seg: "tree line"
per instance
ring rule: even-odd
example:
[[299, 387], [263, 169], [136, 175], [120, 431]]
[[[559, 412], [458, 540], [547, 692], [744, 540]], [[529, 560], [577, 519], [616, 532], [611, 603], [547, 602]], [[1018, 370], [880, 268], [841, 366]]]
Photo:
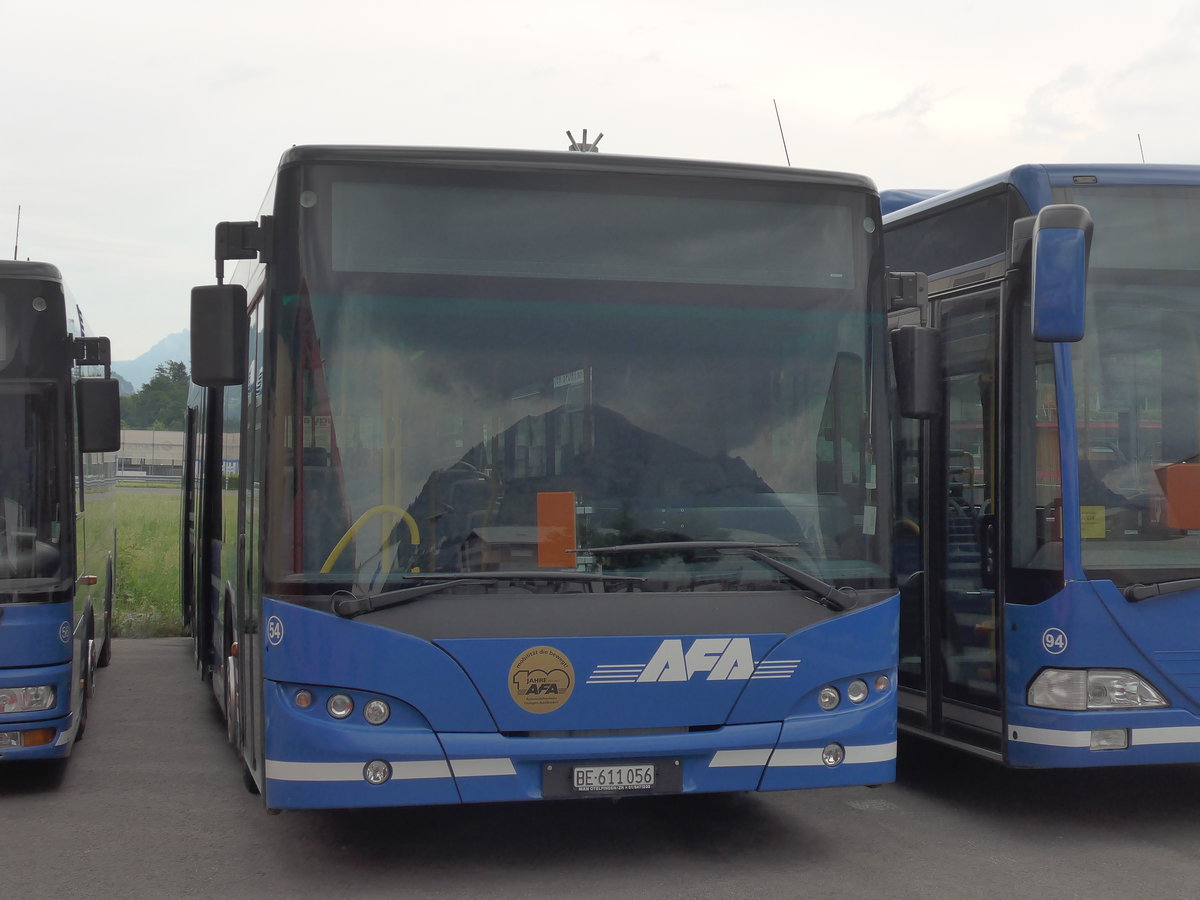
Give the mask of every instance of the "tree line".
[[176, 361], [166, 361], [157, 366], [153, 377], [136, 392], [121, 397], [121, 428], [177, 431], [184, 430], [190, 375], [187, 364]]

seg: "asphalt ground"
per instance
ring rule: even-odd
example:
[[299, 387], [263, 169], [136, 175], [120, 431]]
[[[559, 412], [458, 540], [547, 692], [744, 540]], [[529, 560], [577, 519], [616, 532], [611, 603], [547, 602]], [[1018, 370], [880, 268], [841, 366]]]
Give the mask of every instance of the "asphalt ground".
[[268, 813], [242, 785], [240, 765], [227, 744], [217, 707], [193, 668], [189, 639], [116, 640], [112, 666], [100, 671], [87, 733], [66, 765], [0, 764], [0, 897], [293, 897], [668, 898], [781, 897], [846, 898], [1070, 898], [1191, 897], [1200, 892], [1200, 768], [1190, 767], [1044, 772], [1012, 772], [914, 740], [901, 740], [899, 782], [889, 786], [800, 792], [377, 810]]

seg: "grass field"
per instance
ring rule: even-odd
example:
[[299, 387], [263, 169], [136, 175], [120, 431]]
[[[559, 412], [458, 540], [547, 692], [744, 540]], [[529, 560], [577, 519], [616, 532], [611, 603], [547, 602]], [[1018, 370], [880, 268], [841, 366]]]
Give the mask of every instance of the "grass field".
[[176, 636], [184, 633], [181, 622], [179, 565], [180, 561], [179, 525], [180, 519], [180, 496], [178, 491], [166, 493], [148, 489], [120, 490], [117, 502], [118, 568], [114, 612], [114, 634], [119, 637], [145, 637]]

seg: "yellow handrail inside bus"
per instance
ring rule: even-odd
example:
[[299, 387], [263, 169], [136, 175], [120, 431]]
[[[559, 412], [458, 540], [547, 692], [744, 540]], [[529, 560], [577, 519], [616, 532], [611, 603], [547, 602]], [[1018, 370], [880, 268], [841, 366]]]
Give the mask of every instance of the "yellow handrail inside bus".
[[372, 519], [384, 513], [390, 513], [401, 519], [407, 524], [412, 544], [416, 547], [420, 542], [418, 526], [414, 518], [405, 510], [396, 506], [383, 504], [373, 507], [364, 512], [347, 531], [331, 551], [320, 570], [321, 574], [329, 572], [334, 564], [351, 541], [366, 523]]

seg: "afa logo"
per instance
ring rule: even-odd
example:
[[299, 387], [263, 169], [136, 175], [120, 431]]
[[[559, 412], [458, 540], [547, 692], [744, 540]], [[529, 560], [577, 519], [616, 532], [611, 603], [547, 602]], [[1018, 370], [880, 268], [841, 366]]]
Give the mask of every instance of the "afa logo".
[[510, 668], [509, 677], [509, 691], [515, 703], [528, 712], [542, 714], [557, 710], [567, 702], [573, 690], [575, 679], [574, 669], [569, 659], [554, 647], [539, 646], [528, 649], [516, 659]]

